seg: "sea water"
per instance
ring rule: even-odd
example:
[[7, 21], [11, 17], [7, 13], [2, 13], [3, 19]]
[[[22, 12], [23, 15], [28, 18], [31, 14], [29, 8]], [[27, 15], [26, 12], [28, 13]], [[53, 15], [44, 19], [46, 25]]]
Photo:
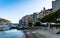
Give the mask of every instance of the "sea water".
[[12, 30], [0, 31], [0, 38], [25, 38], [25, 35], [23, 31], [21, 30], [12, 29]]

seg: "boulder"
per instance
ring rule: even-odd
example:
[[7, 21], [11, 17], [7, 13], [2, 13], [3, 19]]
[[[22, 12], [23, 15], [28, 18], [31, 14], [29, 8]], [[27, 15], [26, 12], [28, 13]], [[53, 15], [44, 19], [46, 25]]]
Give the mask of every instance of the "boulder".
[[59, 31], [55, 34], [60, 34], [60, 31]]

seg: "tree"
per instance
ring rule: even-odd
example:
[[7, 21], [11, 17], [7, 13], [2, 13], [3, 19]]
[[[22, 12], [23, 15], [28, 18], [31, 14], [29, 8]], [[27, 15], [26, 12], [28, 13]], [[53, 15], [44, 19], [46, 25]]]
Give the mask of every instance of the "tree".
[[40, 26], [42, 24], [40, 22], [36, 22], [34, 26]]
[[2, 24], [6, 23], [7, 24], [12, 22], [6, 19], [0, 18], [0, 24]]
[[54, 22], [58, 19], [56, 18], [60, 18], [60, 9], [57, 10], [57, 11], [49, 14], [45, 16], [41, 19], [43, 23], [44, 22]]
[[38, 20], [36, 21], [41, 22], [41, 19], [39, 18], [36, 19]]
[[32, 27], [34, 24], [34, 22], [30, 22], [28, 23], [29, 27]]

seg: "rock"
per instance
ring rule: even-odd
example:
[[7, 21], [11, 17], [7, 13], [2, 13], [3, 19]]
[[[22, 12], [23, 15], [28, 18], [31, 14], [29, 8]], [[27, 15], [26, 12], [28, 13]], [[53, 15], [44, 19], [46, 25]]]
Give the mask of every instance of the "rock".
[[60, 34], [60, 31], [56, 33], [56, 34]]

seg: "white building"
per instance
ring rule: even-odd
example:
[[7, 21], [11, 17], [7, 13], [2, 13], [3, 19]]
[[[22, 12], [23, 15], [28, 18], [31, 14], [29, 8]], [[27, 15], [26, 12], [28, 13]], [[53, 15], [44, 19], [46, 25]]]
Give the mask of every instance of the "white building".
[[60, 0], [55, 0], [57, 1], [52, 1], [52, 11], [54, 12], [59, 9], [60, 9]]

